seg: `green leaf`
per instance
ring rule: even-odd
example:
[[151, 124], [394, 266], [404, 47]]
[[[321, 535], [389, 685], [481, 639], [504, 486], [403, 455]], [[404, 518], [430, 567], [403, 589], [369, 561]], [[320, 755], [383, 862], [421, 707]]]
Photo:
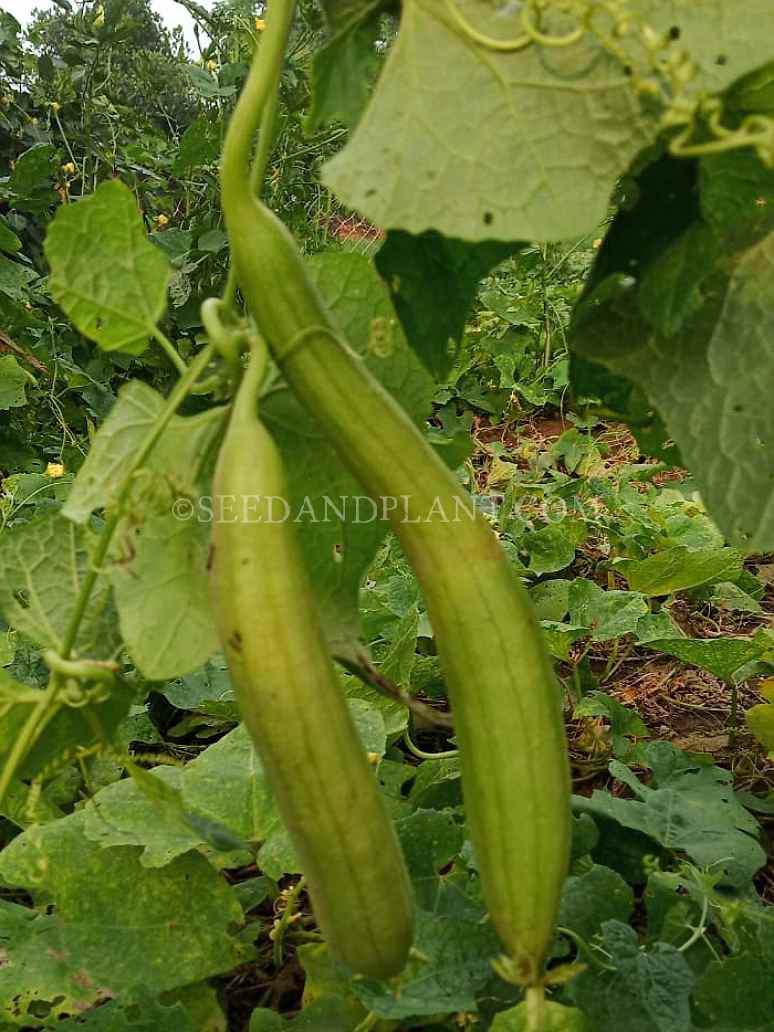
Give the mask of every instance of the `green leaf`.
[[774, 753], [774, 705], [770, 703], [755, 705], [745, 712], [745, 721], [750, 731], [759, 743], [769, 752], [770, 756]]
[[312, 100], [305, 127], [308, 133], [313, 133], [331, 121], [337, 121], [351, 127], [356, 123], [367, 104], [380, 59], [376, 44], [380, 33], [380, 16], [385, 0], [356, 0], [347, 4], [326, 4], [332, 36], [315, 51], [312, 61]]
[[564, 623], [542, 620], [541, 626], [546, 642], [547, 647], [552, 656], [563, 661], [569, 661], [570, 653], [573, 644], [586, 636], [587, 628], [569, 625]]
[[165, 256], [148, 241], [144, 225], [132, 192], [118, 180], [109, 180], [98, 187], [94, 194], [77, 204], [60, 207], [47, 235], [45, 252], [51, 268], [49, 284], [52, 295], [78, 329], [105, 350], [119, 350], [135, 354], [143, 353], [165, 309], [169, 267]]
[[700, 198], [702, 215], [718, 235], [740, 247], [758, 240], [774, 229], [774, 214], [770, 203], [774, 195], [774, 170], [763, 165], [752, 149], [742, 149], [710, 156], [701, 161], [699, 169]]
[[460, 781], [461, 777], [459, 756], [423, 762], [419, 767], [411, 769], [413, 782], [409, 796], [409, 801], [412, 807], [418, 809], [429, 807], [459, 804], [461, 797]]
[[570, 581], [563, 579], [552, 579], [538, 584], [529, 589], [530, 597], [538, 619], [558, 623], [562, 621], [568, 613], [569, 607], [569, 601]]
[[140, 865], [138, 849], [121, 847], [105, 851], [83, 837], [83, 814], [77, 813], [53, 823], [29, 829], [7, 846], [0, 857], [0, 876], [6, 884], [24, 887], [43, 901], [55, 903], [55, 915], [37, 914], [17, 906], [9, 913], [17, 925], [7, 945], [7, 961], [0, 969], [0, 1015], [8, 1020], [18, 1015], [33, 1017], [41, 1002], [52, 1004], [47, 1018], [76, 1014], [108, 996], [124, 1003], [139, 1000], [231, 970], [247, 956], [229, 929], [242, 925], [242, 910], [228, 885], [204, 858], [192, 852], [163, 868], [150, 869]]
[[355, 1032], [356, 1028], [367, 1016], [367, 1012], [355, 997], [351, 975], [331, 954], [327, 944], [305, 944], [298, 948], [298, 957], [305, 973], [305, 979], [303, 1000], [304, 1009], [293, 1022], [300, 1022], [300, 1027], [309, 1032], [317, 1032], [318, 1026], [315, 1022], [319, 1020], [321, 1028], [328, 1032]]
[[634, 907], [634, 893], [618, 872], [596, 864], [582, 874], [569, 877], [564, 886], [559, 913], [558, 924], [569, 929], [588, 942], [599, 932], [605, 921], [614, 919], [628, 923]]
[[[225, 413], [217, 408], [189, 417], [174, 416], [135, 482], [141, 502], [119, 528], [111, 555], [110, 578], [116, 593], [123, 637], [134, 662], [147, 677], [160, 680], [190, 672], [201, 666], [217, 649], [217, 637], [211, 613], [207, 569], [209, 526], [214, 513], [205, 491]], [[83, 524], [94, 510], [115, 505], [123, 488], [126, 468], [156, 423], [164, 407], [164, 398], [141, 381], [132, 381], [119, 392], [119, 398], [98, 433], [63, 509], [68, 518]]]
[[131, 778], [116, 782], [100, 790], [86, 806], [84, 832], [88, 839], [104, 848], [120, 845], [142, 847], [140, 861], [144, 867], [161, 867], [187, 852], [208, 843], [220, 852], [229, 852], [248, 842], [260, 842], [277, 821], [271, 792], [261, 764], [246, 730], [240, 726], [211, 746], [183, 769], [159, 766], [147, 775], [159, 780], [158, 793], [151, 792], [152, 784], [144, 777], [142, 786]]
[[365, 979], [354, 982], [354, 991], [363, 1004], [381, 1018], [399, 1020], [411, 1017], [476, 1009], [475, 993], [485, 985], [491, 974], [491, 961], [500, 953], [500, 947], [491, 925], [426, 913], [420, 910], [417, 915], [416, 947], [417, 955], [411, 957], [399, 978], [389, 983]]
[[[78, 595], [84, 581], [91, 574], [93, 536], [56, 513], [47, 513], [29, 522], [5, 530], [0, 539], [0, 608], [9, 624], [26, 635], [41, 647], [62, 651], [70, 624], [79, 608]], [[79, 655], [97, 659], [112, 658], [117, 645], [116, 618], [109, 585], [105, 578], [98, 578], [91, 594], [90, 603], [81, 621], [75, 648]]]
[[[140, 527], [124, 528], [124, 535], [119, 535], [110, 579], [114, 588], [123, 639], [132, 660], [146, 678], [160, 681], [191, 672], [202, 666], [218, 649], [219, 641], [210, 602], [210, 590], [207, 567], [210, 543], [209, 526], [194, 519], [181, 519], [170, 512], [146, 519]], [[120, 553], [127, 545], [130, 549], [129, 559]]]
[[439, 872], [457, 856], [463, 844], [463, 829], [451, 813], [420, 809], [397, 823], [397, 830], [408, 868], [415, 890], [418, 907], [431, 912], [435, 911], [442, 888], [442, 881]]
[[267, 834], [258, 856], [258, 861], [261, 871], [275, 882], [290, 874], [302, 874], [301, 865], [287, 829], [278, 817], [271, 829]]
[[228, 237], [221, 229], [211, 229], [199, 237], [197, 244], [198, 250], [215, 254], [224, 249], [228, 243]]
[[191, 123], [181, 137], [173, 168], [175, 174], [184, 174], [197, 167], [212, 164], [217, 160], [220, 150], [220, 136], [217, 125], [210, 119], [201, 116]]
[[635, 632], [640, 618], [648, 612], [648, 604], [643, 595], [637, 592], [629, 592], [613, 590], [604, 590], [592, 581], [577, 577], [570, 585], [568, 599], [570, 620], [574, 625], [589, 627], [591, 641], [604, 642]]
[[249, 1028], [249, 1032], [283, 1032], [287, 1027], [286, 1023], [276, 1012], [263, 1008], [258, 1008], [252, 1012]]
[[[545, 1015], [542, 1027], [543, 1032], [587, 1032], [588, 1027], [583, 1014], [579, 1010], [548, 1001], [545, 1002]], [[530, 1018], [527, 1003], [523, 1001], [514, 1008], [497, 1014], [491, 1026], [492, 1032], [529, 1032], [534, 1026]]]
[[54, 169], [56, 150], [52, 144], [46, 143], [37, 143], [21, 154], [17, 159], [12, 173], [9, 180], [9, 188], [19, 196], [28, 197], [39, 187], [50, 182]]
[[360, 698], [348, 698], [348, 704], [361, 744], [366, 752], [380, 757], [385, 754], [387, 747], [387, 737], [384, 718], [378, 706], [368, 700]]
[[683, 768], [671, 765], [678, 752], [664, 742], [644, 750], [654, 763], [654, 788], [639, 781], [628, 767], [614, 760], [610, 765], [611, 774], [630, 788], [636, 799], [623, 799], [596, 789], [589, 800], [576, 796], [572, 799], [575, 810], [615, 821], [625, 827], [645, 834], [667, 849], [686, 853], [699, 867], [713, 866], [728, 885], [745, 886], [765, 861], [765, 854], [758, 841], [760, 830], [758, 823], [735, 798], [731, 774], [717, 767]]
[[706, 670], [725, 681], [732, 681], [735, 673], [747, 664], [760, 658], [772, 649], [772, 641], [762, 635], [751, 639], [724, 637], [705, 639], [688, 639], [688, 638], [648, 641], [646, 647], [670, 655]]
[[16, 253], [21, 250], [21, 242], [18, 236], [9, 227], [4, 217], [0, 216], [0, 250], [11, 254]]
[[674, 639], [685, 638], [685, 634], [675, 622], [666, 608], [657, 613], [651, 613], [641, 617], [637, 622], [636, 631], [637, 640], [644, 645], [654, 641], [661, 641]]
[[691, 551], [682, 546], [675, 546], [642, 560], [625, 560], [616, 565], [626, 578], [632, 591], [639, 592], [649, 597], [664, 596], [699, 586], [735, 579], [741, 574], [743, 568], [742, 555], [732, 548], [706, 549]]
[[644, 738], [650, 737], [650, 732], [638, 715], [604, 692], [596, 690], [585, 694], [575, 707], [574, 717], [604, 717], [609, 720], [613, 751], [616, 758], [634, 761], [632, 754], [635, 748], [628, 740], [629, 737]]
[[560, 522], [548, 524], [536, 530], [527, 532], [519, 541], [519, 550], [529, 555], [529, 572], [537, 576], [559, 571], [567, 567], [574, 561], [577, 545], [581, 543], [585, 536], [585, 529], [579, 521], [566, 519]]
[[30, 283], [39, 278], [35, 270], [10, 259], [4, 255], [0, 255], [0, 292], [13, 300], [19, 300], [26, 296], [26, 289]]
[[626, 1015], [627, 1032], [684, 1032], [692, 1028], [690, 994], [696, 979], [683, 954], [668, 944], [658, 943], [646, 949], [641, 949], [635, 930], [616, 920], [610, 920], [603, 925], [604, 949], [616, 967], [615, 973], [600, 973], [590, 970], [570, 985], [572, 998], [585, 1016], [589, 1027], [596, 1032], [620, 1032], [622, 1014]]
[[667, 338], [675, 335], [685, 324], [689, 317], [701, 309], [704, 299], [701, 287], [711, 273], [722, 252], [720, 240], [709, 226], [698, 222], [649, 265], [643, 276], [639, 290], [639, 302], [641, 310], [655, 330]]
[[183, 230], [176, 227], [172, 227], [159, 232], [151, 234], [149, 238], [151, 242], [162, 250], [176, 267], [183, 261], [193, 247], [193, 233], [187, 230]]
[[[712, 165], [712, 175], [695, 176], [699, 166], [663, 157], [640, 175], [638, 203], [617, 215], [597, 260], [589, 287], [574, 316], [572, 345], [576, 353], [638, 384], [659, 414], [693, 476], [710, 515], [731, 544], [749, 551], [764, 551], [774, 544], [774, 507], [771, 503], [774, 472], [770, 458], [774, 419], [764, 388], [774, 374], [772, 278], [774, 259], [774, 175], [759, 176], [752, 189], [739, 197], [746, 210], [736, 220], [727, 200], [745, 175], [744, 168], [729, 162]], [[721, 243], [716, 263], [696, 259], [697, 241], [708, 223]], [[686, 280], [672, 274], [681, 267], [696, 275], [686, 303]], [[674, 304], [658, 307], [665, 294], [674, 294]]]
[[199, 1032], [191, 1016], [180, 1002], [164, 1005], [155, 1000], [143, 1000], [138, 1004], [126, 1008], [112, 1000], [81, 1015], [56, 1023], [56, 1030], [66, 1032]]
[[380, 667], [384, 676], [399, 684], [405, 684], [410, 682], [413, 669], [417, 658], [416, 649], [419, 625], [419, 611], [417, 606], [413, 605], [401, 619], [396, 628], [389, 648], [382, 659]]
[[[381, 227], [419, 234], [430, 228], [464, 240], [552, 240], [574, 238], [596, 230], [605, 217], [613, 187], [638, 154], [655, 140], [659, 121], [641, 105], [619, 63], [605, 54], [589, 36], [575, 46], [547, 48], [533, 45], [511, 53], [499, 53], [473, 43], [454, 22], [443, 0], [406, 0], [398, 37], [387, 59], [371, 103], [344, 149], [324, 166], [324, 181], [343, 201]], [[643, 0], [635, 22], [663, 32], [679, 29], [679, 44], [693, 59], [698, 73], [684, 89], [690, 98], [725, 88], [737, 77], [771, 59], [769, 40], [774, 32], [774, 14], [767, 0], [754, 0], [742, 9], [732, 0], [710, 0], [698, 6]], [[503, 39], [518, 37], [522, 31], [517, 9], [505, 11], [473, 0], [454, 0], [462, 15], [480, 32]], [[639, 31], [617, 41], [635, 67], [643, 65]]]
[[[157, 422], [165, 405], [163, 396], [141, 381], [134, 379], [120, 389], [117, 401], [99, 430], [86, 459], [79, 472], [63, 511], [67, 518], [84, 524], [95, 510], [114, 506], [123, 487], [126, 468]], [[147, 480], [162, 481], [170, 490], [181, 495], [193, 495], [212, 465], [215, 446], [224, 424], [227, 409], [215, 408], [193, 416], [172, 418], [144, 466]], [[209, 515], [204, 508], [193, 507], [190, 519], [207, 521]], [[172, 509], [171, 499], [166, 511]]]
[[242, 839], [249, 842], [260, 840], [274, 816], [273, 798], [263, 767], [245, 727], [241, 725], [206, 750], [201, 756], [186, 766], [181, 784], [182, 798], [188, 810], [222, 823]]
[[395, 308], [407, 338], [425, 365], [437, 379], [443, 380], [453, 367], [465, 327], [466, 318], [474, 301], [480, 280], [494, 267], [519, 248], [520, 244], [506, 244], [489, 241], [473, 244], [446, 238], [433, 231], [416, 237], [402, 231], [391, 231], [375, 257], [375, 265], [389, 288]]
[[703, 974], [695, 993], [695, 1005], [712, 1023], [712, 1032], [766, 1032], [771, 1026], [771, 1016], [774, 1011], [774, 983], [770, 977], [772, 957], [762, 958], [748, 954], [711, 962]]
[[14, 355], [1, 355], [0, 360], [0, 411], [5, 411], [11, 408], [22, 407], [27, 404], [26, 387], [35, 382], [34, 376], [20, 366]]
[[178, 709], [187, 710], [222, 718], [237, 723], [239, 719], [238, 709], [227, 663], [221, 653], [217, 653], [198, 670], [169, 682], [164, 686], [163, 693], [169, 702]]
[[722, 582], [715, 585], [709, 597], [709, 601], [716, 607], [726, 611], [735, 612], [745, 612], [755, 614], [761, 614], [763, 610], [759, 602], [753, 597], [736, 584], [729, 582]]
[[172, 791], [151, 797], [130, 777], [104, 787], [90, 800], [83, 811], [83, 833], [88, 841], [104, 849], [120, 846], [142, 846], [139, 858], [143, 867], [154, 868], [164, 867], [178, 857], [203, 844], [202, 836], [195, 831], [187, 820], [180, 804], [179, 790], [182, 771], [172, 767], [157, 767], [147, 776], [160, 780], [160, 789], [165, 785]]
[[209, 71], [197, 65], [187, 64], [186, 70], [196, 91], [202, 98], [207, 99], [232, 96], [236, 91], [236, 86], [230, 85], [221, 87], [216, 77]]

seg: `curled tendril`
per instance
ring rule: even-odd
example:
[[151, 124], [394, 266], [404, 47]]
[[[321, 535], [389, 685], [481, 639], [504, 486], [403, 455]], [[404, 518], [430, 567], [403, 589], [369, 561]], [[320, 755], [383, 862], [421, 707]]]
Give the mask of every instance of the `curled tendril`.
[[529, 46], [533, 41], [530, 35], [526, 33], [512, 40], [499, 40], [481, 33], [472, 26], [463, 15], [457, 6], [455, 0], [445, 0], [446, 8], [455, 23], [465, 36], [475, 43], [489, 50], [505, 53], [515, 52]]
[[[470, 24], [457, 6], [456, 0], [445, 0], [446, 8], [456, 27], [472, 42], [489, 50], [505, 53], [521, 50], [533, 44], [547, 48], [569, 47], [580, 41], [586, 34], [593, 35], [604, 50], [628, 69], [632, 89], [636, 96], [653, 98], [664, 107], [660, 122], [661, 132], [675, 132], [669, 143], [670, 153], [677, 157], [699, 157], [747, 147], [753, 148], [764, 165], [774, 168], [774, 119], [758, 114], [749, 115], [737, 129], [731, 129], [723, 124], [723, 103], [719, 98], [692, 97], [687, 89], [699, 70], [685, 50], [674, 47], [674, 39], [637, 20], [632, 12], [630, 0], [524, 0], [520, 13], [522, 34], [512, 40], [500, 40], [481, 33]], [[572, 14], [578, 21], [577, 27], [565, 35], [555, 36], [542, 32], [539, 26], [541, 15], [552, 9], [561, 14]], [[645, 62], [635, 60], [626, 44], [633, 36], [645, 52]], [[694, 140], [698, 124], [703, 126], [710, 138]], [[609, 19], [611, 25], [599, 25], [599, 17]]]
[[237, 324], [228, 325], [223, 313], [228, 314], [228, 310], [221, 298], [207, 298], [201, 306], [201, 319], [209, 340], [217, 352], [232, 366], [238, 366], [241, 353], [249, 348], [249, 332], [246, 326]]
[[774, 122], [761, 116], [754, 116], [755, 119], [747, 120], [735, 131], [725, 129], [716, 138], [701, 142], [690, 142], [694, 132], [694, 125], [689, 125], [670, 142], [670, 152], [676, 157], [702, 157], [722, 153], [747, 147], [753, 148], [764, 165], [770, 168], [774, 166]]
[[[571, 3], [573, 11], [578, 13], [581, 24], [575, 29], [565, 35], [553, 36], [542, 32], [536, 24], [545, 5], [545, 0], [527, 0], [521, 11], [522, 34], [512, 40], [501, 40], [481, 33], [470, 24], [461, 12], [454, 0], [445, 0], [447, 10], [462, 33], [477, 44], [492, 51], [504, 53], [514, 52], [524, 49], [534, 43], [546, 47], [562, 48], [573, 45], [581, 40], [587, 32], [587, 19], [595, 4], [581, 3]], [[560, 4], [564, 10], [570, 10], [566, 4]]]
[[[630, 14], [626, 0], [525, 0], [520, 15], [523, 33], [512, 40], [501, 40], [481, 33], [470, 24], [460, 10], [454, 0], [445, 0], [446, 8], [459, 29], [474, 42], [487, 49], [499, 52], [514, 52], [535, 44], [549, 48], [563, 48], [576, 44], [590, 31], [597, 32], [592, 27], [593, 18], [604, 12], [613, 22], [612, 35], [625, 36], [631, 28]], [[563, 35], [553, 35], [542, 32], [538, 25], [541, 14], [552, 6], [561, 13], [572, 13], [579, 22], [578, 27]], [[612, 44], [612, 36], [608, 39], [599, 32], [600, 42]], [[616, 48], [616, 57], [621, 55]]]
[[98, 683], [90, 687], [86, 687], [78, 680], [72, 678], [66, 680], [59, 696], [62, 703], [70, 708], [77, 709], [106, 702], [110, 695], [110, 686], [104, 683]]
[[521, 14], [522, 25], [530, 41], [545, 47], [561, 48], [571, 46], [580, 41], [585, 35], [587, 31], [586, 19], [590, 12], [590, 8], [583, 13], [581, 23], [577, 28], [562, 36], [552, 36], [541, 32], [533, 21], [533, 16], [539, 8], [535, 0], [530, 0], [523, 8]]

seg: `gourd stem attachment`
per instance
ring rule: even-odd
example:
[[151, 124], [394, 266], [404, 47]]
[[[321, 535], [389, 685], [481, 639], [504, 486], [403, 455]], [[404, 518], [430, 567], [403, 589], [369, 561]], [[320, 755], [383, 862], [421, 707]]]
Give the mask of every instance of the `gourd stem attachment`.
[[540, 984], [526, 988], [525, 997], [527, 1016], [526, 1028], [528, 1032], [547, 1032], [545, 988]]

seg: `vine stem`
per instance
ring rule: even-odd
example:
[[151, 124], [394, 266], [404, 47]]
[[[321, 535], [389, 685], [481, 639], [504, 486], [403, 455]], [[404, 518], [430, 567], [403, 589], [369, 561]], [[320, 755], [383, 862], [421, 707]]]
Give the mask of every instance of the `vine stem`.
[[730, 690], [729, 736], [729, 747], [736, 750], [738, 730], [738, 708], [739, 696], [738, 685], [732, 681], [728, 681], [727, 684]]
[[453, 758], [459, 755], [459, 750], [456, 749], [436, 752], [427, 752], [418, 747], [412, 739], [408, 728], [403, 735], [404, 741], [410, 753], [420, 760], [439, 760]]
[[363, 682], [376, 690], [381, 694], [400, 703], [418, 716], [437, 726], [453, 729], [453, 717], [449, 714], [437, 710], [411, 695], [397, 684], [384, 675], [374, 666], [366, 655], [361, 653], [354, 661], [350, 656], [339, 655], [335, 656], [343, 667]]
[[[71, 619], [65, 634], [59, 656], [64, 661], [70, 660], [93, 589], [108, 552], [113, 537], [121, 519], [123, 506], [128, 496], [134, 475], [144, 463], [194, 383], [211, 359], [213, 350], [209, 344], [199, 353], [172, 390], [159, 417], [131, 461], [117, 498], [115, 510], [105, 523], [88, 571], [81, 584]], [[42, 697], [29, 715], [18, 736], [0, 775], [0, 803], [4, 797], [15, 774], [35, 739], [55, 713], [63, 679], [54, 671]]]
[[0, 775], [0, 804], [4, 799], [12, 780], [36, 738], [56, 712], [56, 700], [61, 684], [60, 675], [52, 675], [42, 697], [32, 710], [14, 743]]
[[164, 351], [181, 376], [185, 375], [188, 367], [173, 344], [159, 328], [156, 328], [154, 332], [154, 338]]
[[81, 586], [72, 618], [66, 634], [60, 655], [62, 659], [69, 660], [95, 583], [107, 554], [113, 536], [121, 518], [123, 505], [127, 500], [134, 475], [145, 463], [148, 457], [195, 382], [206, 367], [212, 356], [213, 348], [208, 344], [196, 357], [172, 390], [158, 419], [147, 435], [131, 461], [117, 498], [115, 510], [106, 523], [100, 538], [90, 569]]
[[[267, 12], [267, 25], [263, 34], [261, 46], [256, 50], [248, 77], [230, 121], [223, 149], [221, 169], [222, 188], [224, 192], [232, 189], [238, 192], [242, 190], [242, 184], [247, 180], [253, 193], [258, 195], [263, 183], [270, 153], [278, 98], [278, 86], [290, 31], [295, 11], [295, 0], [272, 0]], [[236, 267], [232, 259], [223, 300], [228, 307], [233, 307], [238, 283]], [[260, 121], [260, 130], [258, 144], [250, 167], [250, 146]]]
[[283, 945], [286, 932], [296, 913], [296, 905], [302, 892], [306, 887], [306, 879], [302, 876], [288, 893], [286, 900], [286, 905], [271, 934], [273, 941], [273, 962], [278, 969], [281, 965], [283, 960]]

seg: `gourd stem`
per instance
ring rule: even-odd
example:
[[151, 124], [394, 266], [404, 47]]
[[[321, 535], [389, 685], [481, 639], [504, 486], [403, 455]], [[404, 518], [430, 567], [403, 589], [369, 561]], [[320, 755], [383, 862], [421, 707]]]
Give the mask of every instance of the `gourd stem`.
[[[232, 199], [241, 197], [244, 193], [244, 183], [249, 182], [255, 186], [251, 164], [252, 141], [259, 124], [263, 124], [263, 136], [269, 139], [273, 113], [272, 99], [276, 94], [289, 35], [295, 10], [295, 0], [272, 0], [267, 12], [267, 24], [260, 47], [256, 50], [248, 77], [230, 121], [223, 149], [221, 169], [221, 180], [224, 208], [228, 211]], [[265, 164], [270, 144], [268, 139], [264, 139], [259, 146], [255, 164], [255, 175], [259, 178], [261, 161]]]
[[243, 420], [247, 418], [256, 418], [259, 393], [261, 388], [268, 364], [268, 348], [261, 337], [256, 335], [250, 339], [250, 359], [245, 372], [234, 402], [232, 412], [232, 420]]
[[[261, 119], [258, 141], [250, 177], [251, 191], [254, 195], [260, 197], [270, 154], [279, 91], [275, 89], [267, 101]], [[238, 284], [236, 265], [232, 259], [229, 271], [227, 283], [223, 296], [223, 302], [228, 309], [233, 307]]]
[[526, 988], [525, 997], [527, 1016], [527, 1032], [547, 1032], [546, 1025], [546, 1011], [545, 990], [544, 985], [540, 984]]

